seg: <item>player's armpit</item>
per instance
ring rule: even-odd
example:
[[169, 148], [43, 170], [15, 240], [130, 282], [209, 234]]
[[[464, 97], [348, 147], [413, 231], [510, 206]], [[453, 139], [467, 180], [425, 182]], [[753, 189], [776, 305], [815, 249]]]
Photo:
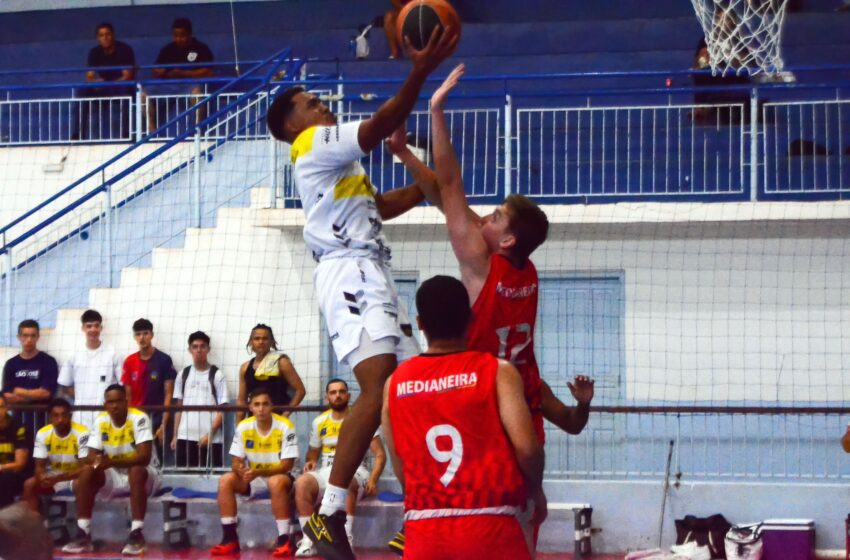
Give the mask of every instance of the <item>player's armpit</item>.
[[499, 360], [496, 383], [500, 419], [507, 435], [513, 446], [517, 459], [530, 493], [534, 493], [542, 484], [544, 461], [544, 453], [543, 448], [534, 431], [530, 412], [524, 397], [522, 380], [516, 368], [507, 361]]

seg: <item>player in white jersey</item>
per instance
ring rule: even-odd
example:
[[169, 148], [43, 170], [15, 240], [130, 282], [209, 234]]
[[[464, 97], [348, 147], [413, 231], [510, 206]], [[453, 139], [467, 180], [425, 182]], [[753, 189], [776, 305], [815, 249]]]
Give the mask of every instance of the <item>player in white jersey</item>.
[[[410, 327], [399, 327], [401, 315], [397, 293], [388, 268], [390, 252], [382, 232], [382, 220], [400, 215], [425, 200], [422, 189], [433, 187], [433, 173], [428, 169], [423, 176], [410, 169], [416, 184], [382, 194], [376, 192], [359, 161], [392, 134], [391, 146], [404, 145], [402, 128], [416, 101], [427, 76], [454, 50], [458, 35], [436, 28], [424, 50], [407, 49], [413, 68], [395, 96], [382, 105], [370, 119], [340, 124], [333, 113], [315, 96], [299, 88], [289, 88], [276, 98], [267, 112], [268, 130], [278, 139], [290, 143], [294, 179], [305, 213], [304, 240], [318, 262], [314, 277], [317, 298], [338, 359], [352, 368], [362, 391], [359, 400], [343, 426], [337, 455], [319, 513], [312, 515], [307, 533], [325, 558], [346, 560], [354, 557], [345, 535], [345, 505], [349, 486], [379, 425], [383, 383], [397, 366], [397, 353], [403, 358], [417, 354]], [[402, 341], [410, 343], [400, 349]]]
[[[350, 394], [347, 383], [340, 379], [332, 379], [326, 385], [325, 399], [330, 408], [318, 416], [313, 420], [303, 474], [295, 482], [296, 505], [300, 525], [304, 528], [316, 507], [317, 501], [326, 489], [332, 465], [336, 456], [340, 432], [343, 422], [349, 413]], [[363, 463], [359, 466], [349, 487], [349, 492], [345, 509], [347, 515], [345, 527], [349, 542], [353, 543], [353, 526], [356, 504], [359, 499], [377, 494], [377, 485], [386, 463], [386, 455], [380, 436], [376, 432], [369, 447], [375, 458], [370, 472]], [[296, 557], [315, 556], [315, 548], [310, 538], [304, 538], [296, 550]]]
[[64, 547], [62, 552], [73, 553], [89, 552], [93, 550], [91, 539], [91, 517], [96, 496], [104, 500], [129, 493], [132, 517], [130, 535], [121, 553], [129, 555], [139, 555], [145, 550], [145, 541], [142, 533], [148, 498], [159, 485], [159, 477], [153, 457], [152, 444], [153, 437], [150, 418], [141, 410], [129, 408], [125, 388], [117, 383], [106, 388], [104, 396], [105, 411], [96, 418], [88, 439], [86, 461], [74, 486], [77, 508], [79, 529], [76, 539]]
[[269, 388], [261, 387], [254, 390], [248, 397], [249, 409], [253, 415], [239, 422], [231, 444], [232, 470], [220, 477], [218, 489], [218, 501], [223, 535], [221, 543], [211, 549], [210, 554], [214, 556], [231, 555], [239, 553], [240, 548], [237, 531], [237, 495], [246, 496], [268, 489], [270, 494], [272, 511], [276, 521], [278, 537], [272, 556], [279, 557], [293, 556], [294, 548], [289, 541], [290, 517], [290, 493], [293, 481], [291, 473], [298, 455], [297, 437], [293, 423], [286, 417], [272, 413], [272, 402]]
[[[81, 349], [62, 365], [58, 378], [58, 384], [62, 387], [61, 391], [73, 400], [75, 406], [100, 406], [103, 402], [102, 397], [106, 388], [115, 383], [120, 383], [123, 361], [113, 348], [102, 343], [100, 338], [103, 328], [101, 315], [97, 311], [89, 309], [81, 315], [81, 329], [85, 336], [85, 348]], [[76, 410], [73, 415], [73, 420], [90, 428], [99, 411], [84, 411]]]
[[39, 430], [34, 441], [33, 457], [35, 461], [34, 476], [27, 480], [24, 485], [22, 500], [26, 502], [34, 512], [40, 512], [39, 496], [51, 494], [72, 488], [72, 482], [78, 477], [82, 464], [80, 459], [85, 456], [89, 432], [87, 427], [72, 421], [71, 407], [67, 400], [55, 399], [48, 404], [49, 424]]

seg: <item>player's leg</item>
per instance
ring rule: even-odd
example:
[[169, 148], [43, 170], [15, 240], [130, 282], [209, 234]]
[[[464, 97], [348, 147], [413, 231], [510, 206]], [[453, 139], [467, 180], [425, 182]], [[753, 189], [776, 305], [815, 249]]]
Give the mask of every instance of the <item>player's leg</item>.
[[[77, 554], [94, 550], [91, 540], [91, 518], [96, 494], [106, 485], [106, 472], [89, 465], [85, 465], [81, 470], [73, 486], [78, 516], [77, 524], [79, 528], [74, 539], [63, 547], [62, 552]], [[107, 468], [107, 472], [114, 470]]]
[[329, 466], [323, 468], [305, 472], [296, 480], [295, 485], [296, 508], [299, 524], [304, 534], [303, 538], [299, 543], [295, 553], [295, 557], [315, 557], [317, 553], [315, 546], [307, 534], [307, 525], [311, 515], [315, 512], [316, 507], [326, 485], [330, 470]]
[[278, 535], [273, 556], [278, 557], [287, 557], [294, 555], [295, 549], [289, 541], [290, 523], [291, 516], [290, 505], [290, 494], [293, 486], [291, 477], [288, 473], [270, 476], [266, 480], [270, 494], [272, 512], [275, 519]]
[[127, 478], [130, 491], [131, 519], [131, 530], [121, 554], [140, 555], [145, 549], [145, 542], [143, 534], [144, 522], [147, 506], [149, 486], [149, 473], [146, 466], [136, 465], [129, 468]]
[[237, 494], [246, 495], [250, 492], [250, 485], [232, 471], [220, 476], [217, 497], [222, 527], [222, 539], [221, 543], [213, 547], [210, 552], [213, 555], [227, 555], [239, 552], [239, 543], [237, 529], [237, 505], [236, 498]]
[[[40, 513], [40, 509], [39, 496], [49, 492], [40, 490], [36, 477], [31, 477], [24, 482], [23, 491], [21, 500], [28, 505], [29, 508], [36, 513]], [[52, 489], [50, 491], [52, 494]]]

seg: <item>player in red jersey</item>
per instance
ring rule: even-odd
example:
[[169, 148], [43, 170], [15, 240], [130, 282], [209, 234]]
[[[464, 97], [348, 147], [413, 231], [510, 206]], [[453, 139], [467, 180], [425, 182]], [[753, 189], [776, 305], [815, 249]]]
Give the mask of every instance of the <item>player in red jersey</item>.
[[469, 348], [493, 353], [512, 362], [523, 377], [526, 399], [531, 409], [537, 436], [544, 441], [543, 417], [572, 435], [580, 433], [588, 421], [590, 403], [593, 396], [593, 381], [584, 375], [577, 376], [569, 388], [577, 402], [575, 407], [568, 407], [553, 394], [548, 384], [541, 380], [534, 352], [534, 334], [539, 284], [536, 268], [529, 257], [534, 250], [545, 241], [548, 231], [548, 220], [545, 214], [532, 200], [520, 195], [511, 195], [488, 216], [481, 218], [470, 208], [465, 194], [461, 172], [451, 141], [444, 114], [444, 105], [449, 93], [457, 84], [464, 71], [463, 63], [455, 68], [431, 98], [433, 154], [438, 182], [441, 208], [445, 215], [451, 244], [460, 266], [461, 279], [473, 303], [473, 316], [468, 339]]
[[468, 559], [484, 553], [489, 559], [531, 559], [528, 545], [517, 517], [529, 495], [543, 501], [541, 486], [544, 456], [541, 442], [534, 435], [529, 410], [525, 403], [522, 383], [515, 366], [488, 353], [466, 350], [466, 333], [471, 313], [467, 291], [457, 279], [439, 275], [424, 282], [416, 294], [417, 321], [428, 342], [428, 351], [400, 365], [385, 385], [382, 415], [383, 430], [396, 474], [405, 491], [405, 559]]

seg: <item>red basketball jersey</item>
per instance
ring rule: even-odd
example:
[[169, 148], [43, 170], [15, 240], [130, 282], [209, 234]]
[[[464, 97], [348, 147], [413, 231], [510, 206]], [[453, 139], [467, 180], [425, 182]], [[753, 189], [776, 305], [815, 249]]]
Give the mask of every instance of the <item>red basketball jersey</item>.
[[509, 360], [518, 370], [523, 380], [525, 396], [532, 413], [539, 413], [541, 405], [541, 379], [534, 352], [534, 335], [537, 311], [539, 281], [536, 269], [531, 260], [527, 260], [525, 267], [521, 269], [517, 268], [504, 256], [495, 254], [490, 257], [490, 270], [484, 285], [472, 308], [472, 317], [467, 340], [468, 349], [491, 353], [500, 358]]
[[518, 507], [525, 504], [526, 494], [525, 486], [513, 448], [502, 426], [498, 410], [496, 387], [497, 359], [486, 353], [468, 351], [444, 355], [421, 355], [408, 360], [400, 365], [391, 378], [388, 396], [388, 406], [395, 449], [404, 466], [405, 520], [484, 514], [515, 514]]

